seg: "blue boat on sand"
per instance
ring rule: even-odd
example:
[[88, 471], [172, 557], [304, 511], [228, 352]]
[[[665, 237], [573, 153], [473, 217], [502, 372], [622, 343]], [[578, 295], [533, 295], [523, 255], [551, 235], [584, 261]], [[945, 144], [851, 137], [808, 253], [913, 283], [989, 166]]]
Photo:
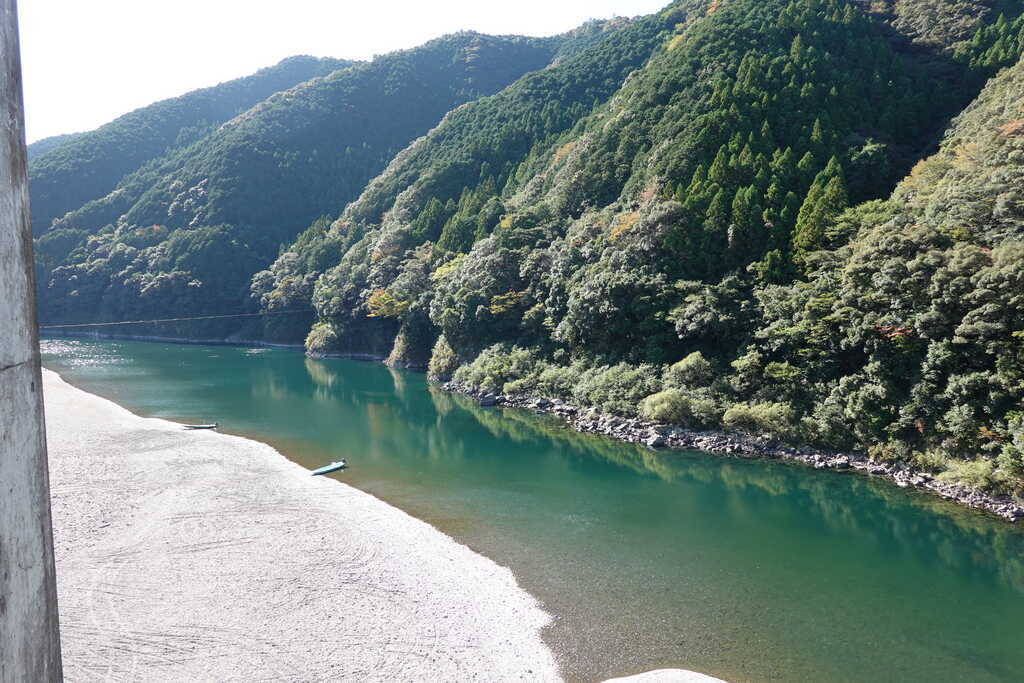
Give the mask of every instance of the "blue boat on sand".
[[328, 474], [340, 470], [345, 469], [347, 465], [345, 460], [341, 460], [312, 471], [311, 474], [314, 476]]

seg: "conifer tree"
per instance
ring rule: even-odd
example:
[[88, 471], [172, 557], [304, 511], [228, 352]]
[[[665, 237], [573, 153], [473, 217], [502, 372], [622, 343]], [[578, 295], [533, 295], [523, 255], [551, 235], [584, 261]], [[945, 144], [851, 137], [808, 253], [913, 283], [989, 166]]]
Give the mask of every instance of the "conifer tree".
[[803, 263], [808, 253], [821, 247], [827, 224], [848, 206], [847, 194], [842, 169], [837, 159], [833, 157], [827, 166], [816, 177], [800, 209], [793, 235], [793, 249], [794, 261], [799, 264]]
[[709, 182], [716, 183], [719, 187], [724, 188], [731, 187], [732, 184], [731, 179], [728, 146], [724, 145], [719, 150], [708, 172], [708, 178]]

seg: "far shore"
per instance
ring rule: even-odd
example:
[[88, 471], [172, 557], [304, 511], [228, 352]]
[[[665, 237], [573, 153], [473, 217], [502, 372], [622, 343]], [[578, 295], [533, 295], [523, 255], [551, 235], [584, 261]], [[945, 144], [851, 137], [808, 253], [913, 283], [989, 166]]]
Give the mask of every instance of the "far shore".
[[193, 338], [172, 336], [99, 333], [64, 333], [46, 329], [41, 331], [43, 338], [95, 341], [133, 341], [166, 343], [170, 344], [226, 346], [280, 348], [302, 350], [305, 346], [301, 343], [284, 343], [238, 338]]

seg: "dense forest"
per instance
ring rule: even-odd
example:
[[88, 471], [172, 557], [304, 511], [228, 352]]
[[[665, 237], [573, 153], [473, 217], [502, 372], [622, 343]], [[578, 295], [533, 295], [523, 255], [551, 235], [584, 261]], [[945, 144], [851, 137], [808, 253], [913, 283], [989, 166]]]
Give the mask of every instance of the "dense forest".
[[[247, 304], [249, 279], [316, 217], [338, 212], [400, 150], [457, 105], [499, 90], [524, 72], [539, 69], [558, 57], [564, 44], [588, 41], [589, 31], [567, 37], [537, 39], [460, 34], [439, 39], [415, 49], [383, 56], [369, 63], [348, 66], [278, 92], [221, 125], [198, 132], [190, 143], [178, 145], [123, 178], [112, 192], [58, 218], [37, 241], [38, 280], [47, 284], [40, 301], [43, 320], [111, 320], [184, 314], [236, 312]], [[31, 165], [40, 174], [57, 155], [73, 156], [80, 140], [53, 150]], [[103, 145], [104, 153], [117, 153]]]
[[35, 141], [27, 146], [27, 153], [30, 160], [34, 159], [46, 153], [83, 135], [82, 133], [69, 133], [52, 136]]
[[[351, 64], [342, 60], [293, 57], [246, 77], [189, 93], [183, 96], [159, 102], [129, 113], [93, 131], [42, 140], [31, 146], [30, 180], [33, 206], [33, 233], [38, 235], [49, 229], [52, 221], [92, 200], [98, 199], [115, 189], [120, 179], [172, 148], [181, 147], [197, 140], [208, 131], [257, 104], [276, 92]], [[37, 154], [31, 148], [44, 150]]]
[[[552, 40], [457, 35], [318, 78], [275, 95], [190, 145], [176, 147], [125, 177], [105, 200], [73, 208], [37, 240], [43, 318], [62, 322], [204, 310], [314, 311], [301, 317], [275, 316], [231, 333], [275, 341], [302, 340], [310, 352], [374, 355], [477, 392], [559, 397], [600, 411], [689, 427], [735, 430], [910, 462], [945, 478], [994, 490], [1021, 491], [1024, 481], [1024, 202], [1020, 195], [1024, 137], [1024, 7], [999, 0], [682, 0], [649, 17], [592, 23]], [[77, 139], [38, 158], [72, 149]]]

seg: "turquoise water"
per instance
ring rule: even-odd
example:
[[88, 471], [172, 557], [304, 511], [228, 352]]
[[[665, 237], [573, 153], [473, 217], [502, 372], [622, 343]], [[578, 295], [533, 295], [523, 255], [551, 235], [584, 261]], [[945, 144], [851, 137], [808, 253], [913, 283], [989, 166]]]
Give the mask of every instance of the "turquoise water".
[[567, 430], [554, 419], [514, 410], [483, 408], [430, 386], [422, 375], [355, 361], [308, 359], [294, 351], [139, 343], [138, 342], [44, 341], [44, 364], [75, 384], [145, 415], [191, 422], [219, 421], [223, 431], [268, 441], [310, 469], [344, 456], [352, 468], [335, 476], [429, 522], [514, 571], [520, 583], [556, 618], [545, 634], [569, 680], [592, 680], [662, 667], [683, 667], [735, 681], [1007, 681], [1024, 679], [1024, 534], [1013, 527], [880, 481], [771, 462], [747, 462], [688, 452], [661, 453]]

